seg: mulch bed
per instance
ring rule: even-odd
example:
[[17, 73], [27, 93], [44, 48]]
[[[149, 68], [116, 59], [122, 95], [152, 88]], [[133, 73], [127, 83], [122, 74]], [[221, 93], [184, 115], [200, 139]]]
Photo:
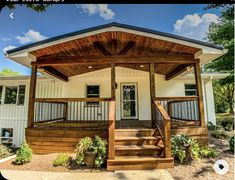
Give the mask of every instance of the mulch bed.
[[[195, 161], [190, 164], [182, 165], [177, 163], [176, 161], [175, 166], [173, 169], [169, 169], [167, 170], [172, 176], [175, 180], [195, 180], [193, 179], [202, 180], [233, 180], [234, 178], [234, 153], [232, 153], [229, 149], [229, 145], [228, 140], [222, 140], [209, 137], [209, 146], [214, 148], [220, 152], [220, 156], [218, 158], [212, 159], [203, 159], [196, 161]], [[220, 175], [216, 173], [215, 172], [213, 168], [214, 163], [219, 159], [223, 159], [227, 161], [229, 165], [229, 172], [224, 175]]]
[[[36, 155], [34, 154], [31, 162], [23, 165], [14, 165], [13, 163], [15, 159], [10, 160], [0, 164], [0, 169], [20, 170], [38, 171], [57, 172], [104, 172], [107, 170], [104, 168], [97, 168], [89, 169], [85, 167], [81, 167], [77, 165], [75, 161], [73, 159], [71, 162], [68, 166], [64, 167], [60, 166], [56, 167], [53, 166], [53, 162], [58, 154], [59, 153], [53, 153], [55, 154], [43, 155]], [[73, 158], [74, 159], [75, 154], [70, 154]]]

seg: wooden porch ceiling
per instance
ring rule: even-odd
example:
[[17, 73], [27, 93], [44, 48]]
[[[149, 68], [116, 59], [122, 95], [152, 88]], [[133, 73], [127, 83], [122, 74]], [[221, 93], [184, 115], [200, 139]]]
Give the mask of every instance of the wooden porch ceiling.
[[[125, 32], [113, 31], [111, 32], [105, 32], [77, 39], [54, 45], [30, 52], [32, 54], [36, 57], [36, 62], [32, 63], [42, 68], [48, 73], [66, 81], [68, 77], [110, 67], [110, 64], [114, 63], [118, 66], [145, 71], [149, 71], [149, 67], [147, 63], [156, 62], [155, 73], [166, 75], [166, 78], [169, 79], [180, 72], [184, 71], [186, 67], [191, 65], [196, 61], [194, 58], [194, 54], [200, 50], [200, 49], [167, 41], [129, 33]], [[144, 67], [140, 67], [141, 64], [145, 64]]]

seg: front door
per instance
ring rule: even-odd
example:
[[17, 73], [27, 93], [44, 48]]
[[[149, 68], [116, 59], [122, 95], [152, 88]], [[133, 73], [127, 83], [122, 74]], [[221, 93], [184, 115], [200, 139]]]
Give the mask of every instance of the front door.
[[124, 119], [138, 119], [138, 112], [137, 89], [137, 83], [121, 83], [121, 118]]

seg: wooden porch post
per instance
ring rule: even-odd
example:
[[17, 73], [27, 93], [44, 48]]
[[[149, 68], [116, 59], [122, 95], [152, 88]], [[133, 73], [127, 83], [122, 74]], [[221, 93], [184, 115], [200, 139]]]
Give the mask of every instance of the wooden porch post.
[[34, 117], [34, 101], [36, 89], [36, 85], [37, 73], [37, 66], [33, 66], [32, 64], [32, 69], [30, 83], [29, 95], [28, 110], [28, 128], [32, 128], [33, 127]]
[[116, 113], [115, 108], [116, 110], [115, 101], [115, 68], [115, 64], [112, 64], [111, 67], [111, 97], [112, 99], [110, 103], [109, 114], [109, 121], [108, 138], [108, 158], [110, 159], [114, 159], [115, 157], [115, 127]]
[[196, 84], [196, 88], [198, 99], [198, 109], [200, 124], [200, 126], [205, 126], [205, 119], [204, 112], [203, 97], [202, 88], [201, 73], [200, 66], [199, 62], [198, 62], [194, 64], [195, 80]]
[[154, 101], [156, 96], [155, 85], [155, 65], [154, 63], [150, 63], [149, 66], [149, 73], [150, 85], [150, 89], [151, 105], [151, 113], [152, 127], [156, 126], [155, 125], [156, 115]]

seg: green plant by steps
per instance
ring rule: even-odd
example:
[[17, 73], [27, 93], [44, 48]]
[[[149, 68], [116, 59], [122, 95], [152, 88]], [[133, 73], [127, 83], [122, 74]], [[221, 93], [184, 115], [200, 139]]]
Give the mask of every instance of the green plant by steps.
[[230, 149], [233, 153], [234, 151], [234, 140], [235, 142], [234, 136], [232, 136], [229, 141], [230, 147]]
[[95, 136], [94, 140], [93, 141], [93, 146], [95, 150], [95, 152], [97, 155], [94, 163], [96, 167], [101, 167], [101, 166], [104, 162], [106, 158], [107, 151], [106, 149], [107, 143], [106, 141], [101, 139], [99, 136]]
[[180, 163], [182, 163], [190, 161], [190, 159], [199, 159], [199, 152], [200, 148], [197, 142], [188, 136], [184, 134], [180, 134], [182, 135], [177, 135], [172, 137], [171, 139], [172, 145], [172, 154], [175, 159], [179, 160]]
[[62, 154], [59, 154], [56, 158], [53, 163], [53, 166], [65, 166], [69, 163], [70, 157], [69, 155], [65, 153], [60, 153]]
[[32, 155], [33, 153], [31, 148], [29, 148], [28, 144], [24, 141], [23, 143], [17, 151], [16, 153], [16, 157], [15, 164], [25, 164], [31, 161], [32, 159]]
[[93, 142], [91, 138], [89, 137], [85, 137], [84, 139], [83, 137], [77, 145], [75, 150], [76, 154], [76, 163], [79, 165], [83, 165], [84, 163], [84, 158], [85, 154], [83, 154], [87, 151], [90, 151], [96, 153], [93, 151], [95, 151], [93, 146]]
[[213, 138], [220, 139], [227, 139], [229, 137], [226, 131], [222, 130], [214, 130], [216, 131], [211, 131], [210, 133]]
[[76, 151], [75, 149], [76, 155], [76, 163], [80, 165], [84, 165], [84, 162], [85, 152], [87, 152], [89, 151], [95, 154], [96, 156], [95, 161], [94, 163], [95, 167], [101, 167], [101, 166], [105, 161], [106, 160], [107, 148], [106, 150], [107, 143], [106, 141], [101, 139], [99, 136], [95, 136], [94, 140], [89, 137], [82, 138], [76, 147]]
[[214, 149], [207, 146], [203, 146], [200, 148], [199, 155], [200, 153], [200, 157], [205, 158], [215, 158], [219, 156], [219, 155], [218, 151], [217, 151]]
[[207, 126], [209, 131], [211, 131], [222, 130], [223, 128], [222, 127], [218, 125], [214, 125], [212, 122], [208, 122]]

